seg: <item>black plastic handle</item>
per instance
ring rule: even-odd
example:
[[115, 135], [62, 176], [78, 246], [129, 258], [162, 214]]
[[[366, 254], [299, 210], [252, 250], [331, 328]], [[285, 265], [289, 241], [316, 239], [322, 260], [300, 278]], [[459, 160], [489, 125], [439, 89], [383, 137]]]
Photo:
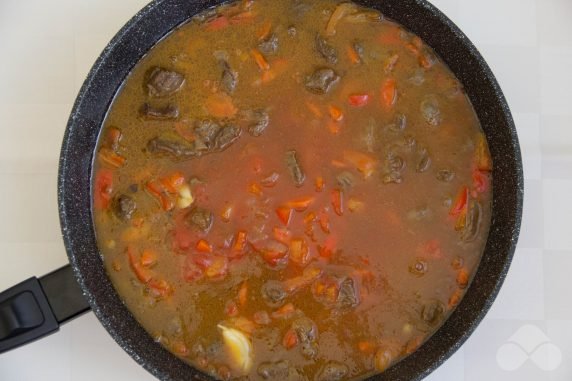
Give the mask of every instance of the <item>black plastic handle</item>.
[[0, 294], [0, 353], [4, 352], [29, 343], [53, 333], [59, 330], [59, 326], [90, 310], [89, 305], [85, 299], [82, 292], [73, 275], [71, 266], [67, 265], [40, 278], [33, 277], [5, 291]]

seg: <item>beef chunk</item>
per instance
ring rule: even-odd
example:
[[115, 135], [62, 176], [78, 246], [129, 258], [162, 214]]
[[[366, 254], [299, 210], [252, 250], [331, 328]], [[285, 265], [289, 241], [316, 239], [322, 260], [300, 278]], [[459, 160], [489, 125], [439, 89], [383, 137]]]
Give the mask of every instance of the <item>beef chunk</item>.
[[281, 306], [288, 295], [283, 286], [281, 282], [272, 280], [265, 283], [262, 287], [261, 291], [263, 299], [269, 306], [274, 308]]
[[286, 164], [292, 178], [294, 182], [297, 187], [301, 187], [305, 180], [305, 174], [298, 160], [297, 156], [297, 152], [295, 150], [291, 150], [286, 152]]
[[194, 228], [204, 233], [208, 232], [212, 226], [214, 219], [213, 213], [205, 209], [199, 208], [200, 207], [195, 207], [187, 214], [186, 219], [189, 225]]
[[278, 36], [277, 38], [276, 34], [271, 34], [267, 39], [260, 42], [258, 46], [259, 50], [263, 53], [267, 55], [272, 55], [276, 53], [278, 51], [279, 45]]
[[181, 139], [173, 139], [162, 137], [157, 137], [152, 139], [148, 142], [147, 147], [148, 152], [155, 154], [166, 154], [174, 156], [181, 159], [189, 158], [199, 156], [201, 155], [201, 152], [197, 150], [195, 146]]
[[317, 34], [315, 40], [315, 46], [317, 51], [328, 63], [333, 65], [338, 62], [338, 54], [336, 49], [328, 43], [326, 39], [319, 34]]
[[445, 311], [444, 307], [441, 302], [437, 301], [431, 301], [424, 305], [422, 311], [421, 316], [424, 321], [432, 325], [439, 323]]
[[318, 381], [340, 381], [344, 379], [348, 375], [349, 369], [347, 365], [339, 363], [334, 361], [330, 361], [324, 366], [318, 375], [317, 378]]
[[221, 151], [227, 148], [235, 142], [240, 136], [242, 131], [239, 127], [230, 125], [232, 126], [227, 126], [223, 128], [217, 136], [215, 140], [215, 145], [217, 149]]
[[140, 114], [144, 119], [149, 120], [168, 120], [177, 119], [179, 115], [179, 110], [177, 106], [172, 104], [162, 107], [154, 107], [147, 103], [144, 103], [140, 110]]
[[226, 60], [221, 60], [221, 65], [223, 70], [222, 72], [221, 83], [223, 88], [227, 93], [232, 94], [235, 90], [238, 84], [238, 73], [231, 68], [229, 64]]
[[215, 148], [215, 141], [217, 137], [221, 131], [222, 127], [214, 121], [206, 119], [196, 122], [194, 132], [196, 136], [198, 144], [208, 150]]
[[146, 86], [150, 97], [167, 97], [172, 95], [179, 91], [183, 86], [185, 82], [185, 79], [183, 75], [174, 71], [170, 71], [159, 67], [154, 67], [149, 72]]
[[319, 68], [311, 75], [306, 78], [305, 85], [306, 89], [311, 92], [317, 94], [324, 94], [328, 93], [339, 80], [340, 78], [333, 69], [327, 68]]
[[132, 197], [125, 195], [119, 195], [114, 198], [112, 205], [112, 210], [114, 215], [119, 219], [123, 221], [130, 220], [137, 207], [135, 202]]
[[268, 126], [270, 121], [268, 112], [262, 109], [260, 110], [256, 110], [250, 113], [249, 113], [248, 117], [249, 123], [248, 127], [248, 131], [252, 136], [257, 137], [261, 136]]

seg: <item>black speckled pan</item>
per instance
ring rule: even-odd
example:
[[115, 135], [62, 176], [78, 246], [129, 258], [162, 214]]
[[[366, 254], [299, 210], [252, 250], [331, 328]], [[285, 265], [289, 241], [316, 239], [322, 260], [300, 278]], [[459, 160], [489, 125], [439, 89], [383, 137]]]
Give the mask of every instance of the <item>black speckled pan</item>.
[[[159, 0], [152, 3], [137, 14], [111, 41], [93, 67], [79, 94], [71, 115], [62, 147], [59, 176], [59, 206], [64, 240], [74, 273], [94, 312], [105, 327], [122, 348], [157, 378], [165, 380], [211, 379], [177, 359], [153, 340], [136, 321], [120, 300], [105, 272], [96, 244], [90, 204], [90, 181], [92, 158], [97, 138], [110, 103], [127, 75], [146, 52], [174, 28], [201, 10], [222, 3], [215, 0]], [[433, 371], [456, 351], [474, 330], [486, 314], [498, 293], [510, 265], [519, 233], [523, 198], [523, 180], [521, 156], [516, 130], [507, 104], [498, 84], [488, 66], [470, 41], [446, 16], [424, 0], [365, 0], [356, 2], [376, 9], [405, 26], [425, 40], [445, 61], [463, 84], [476, 110], [488, 139], [494, 162], [494, 194], [492, 224], [484, 257], [473, 282], [462, 302], [440, 330], [416, 352], [372, 380], [420, 380]]]

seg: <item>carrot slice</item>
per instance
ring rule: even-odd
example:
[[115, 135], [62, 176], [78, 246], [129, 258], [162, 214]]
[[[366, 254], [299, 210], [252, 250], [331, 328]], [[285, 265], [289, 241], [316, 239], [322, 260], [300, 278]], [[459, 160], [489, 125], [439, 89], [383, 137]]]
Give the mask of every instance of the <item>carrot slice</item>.
[[247, 281], [244, 281], [241, 285], [241, 286], [238, 293], [238, 300], [241, 307], [243, 307], [246, 305], [248, 296], [248, 285]]
[[348, 56], [352, 64], [356, 65], [360, 63], [361, 63], [361, 59], [359, 55], [356, 51], [353, 46], [349, 46], [347, 50]]
[[315, 197], [311, 196], [307, 196], [298, 199], [292, 200], [286, 203], [286, 206], [297, 211], [298, 212], [302, 212], [306, 210], [314, 201]]
[[342, 110], [339, 107], [331, 105], [328, 109], [330, 115], [333, 121], [334, 120], [336, 122], [341, 122], [344, 118], [344, 114]]
[[449, 214], [452, 216], [458, 216], [467, 208], [469, 195], [469, 190], [467, 186], [463, 186], [459, 192], [457, 196], [456, 200], [451, 209]]
[[337, 215], [342, 216], [344, 212], [343, 197], [343, 191], [339, 189], [333, 189], [331, 193], [331, 202], [335, 212]]
[[272, 318], [278, 319], [283, 318], [288, 318], [292, 316], [295, 312], [296, 310], [293, 304], [291, 303], [287, 303], [271, 314]]
[[323, 177], [320, 176], [316, 178], [315, 184], [315, 188], [316, 192], [321, 192], [324, 190], [325, 186], [325, 182]]
[[252, 49], [251, 53], [257, 65], [261, 71], [267, 71], [270, 69], [270, 65], [266, 59], [262, 54], [261, 52], [256, 49]]
[[283, 339], [282, 343], [284, 347], [288, 350], [292, 349], [293, 348], [298, 345], [298, 336], [295, 330], [293, 329], [289, 329], [286, 333]]
[[205, 240], [202, 239], [197, 242], [196, 247], [197, 251], [205, 253], [211, 253], [212, 251], [212, 246]]
[[381, 89], [382, 99], [383, 104], [386, 108], [390, 108], [394, 106], [396, 102], [397, 98], [396, 81], [393, 79], [387, 79], [383, 84]]
[[107, 148], [101, 148], [98, 154], [98, 158], [101, 163], [105, 165], [109, 166], [113, 168], [119, 168], [123, 166], [126, 162], [126, 158]]
[[233, 118], [238, 112], [238, 110], [234, 104], [231, 97], [225, 93], [215, 93], [208, 97], [205, 103], [205, 107], [208, 113], [213, 116], [217, 118]]
[[276, 212], [280, 220], [284, 225], [288, 226], [289, 223], [293, 212], [292, 208], [286, 207], [280, 207], [276, 209]]
[[161, 179], [160, 182], [163, 187], [170, 193], [174, 194], [178, 192], [179, 188], [183, 185], [185, 181], [185, 177], [182, 173], [177, 171], [170, 175]]
[[148, 283], [152, 278], [152, 273], [148, 270], [141, 266], [140, 262], [136, 259], [135, 250], [132, 246], [127, 246], [127, 253], [130, 265], [137, 278], [143, 283]]
[[247, 242], [247, 233], [244, 231], [240, 231], [236, 234], [232, 248], [233, 251], [238, 252], [242, 252], [246, 248]]
[[257, 31], [257, 36], [259, 40], [263, 40], [267, 39], [270, 35], [272, 28], [272, 23], [270, 20], [266, 20], [262, 25]]

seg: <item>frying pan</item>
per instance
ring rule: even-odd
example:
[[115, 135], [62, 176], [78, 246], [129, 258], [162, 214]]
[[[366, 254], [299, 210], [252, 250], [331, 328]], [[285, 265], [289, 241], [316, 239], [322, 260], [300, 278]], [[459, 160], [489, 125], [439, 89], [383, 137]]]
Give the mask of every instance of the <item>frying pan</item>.
[[[58, 330], [59, 326], [91, 309], [116, 342], [148, 371], [161, 380], [211, 380], [208, 376], [181, 361], [153, 340], [125, 307], [106, 274], [96, 242], [92, 217], [90, 188], [93, 157], [97, 139], [108, 109], [118, 90], [134, 66], [154, 45], [171, 31], [197, 13], [224, 1], [218, 0], [156, 0], [135, 15], [110, 42], [94, 65], [78, 95], [68, 123], [62, 146], [58, 179], [58, 199], [62, 233], [70, 264], [41, 278], [31, 278], [0, 294], [0, 353], [32, 341]], [[441, 328], [418, 350], [380, 375], [374, 376], [370, 380], [422, 380], [456, 351], [475, 329], [490, 308], [505, 278], [513, 256], [520, 229], [523, 199], [523, 176], [520, 149], [513, 119], [501, 89], [488, 66], [471, 42], [447, 17], [425, 0], [356, 0], [359, 4], [376, 9], [418, 35], [440, 55], [463, 84], [480, 120], [488, 141], [494, 165], [493, 176], [494, 188], [491, 226], [483, 258], [472, 283], [461, 303]]]

